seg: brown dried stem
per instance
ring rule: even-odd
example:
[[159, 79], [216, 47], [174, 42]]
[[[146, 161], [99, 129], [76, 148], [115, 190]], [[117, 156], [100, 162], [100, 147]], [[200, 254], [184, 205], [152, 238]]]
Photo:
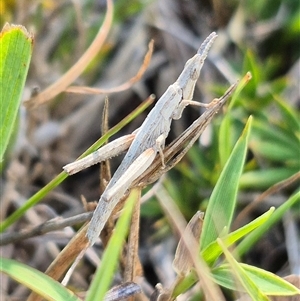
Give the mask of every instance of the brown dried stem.
[[25, 106], [30, 108], [34, 108], [41, 105], [46, 103], [63, 91], [84, 71], [87, 66], [95, 57], [98, 53], [102, 47], [107, 37], [112, 24], [113, 16], [113, 4], [112, 0], [107, 0], [107, 10], [104, 21], [98, 33], [93, 42], [90, 46], [77, 62], [77, 63], [70, 68], [64, 75], [55, 82], [40, 93], [24, 102]]

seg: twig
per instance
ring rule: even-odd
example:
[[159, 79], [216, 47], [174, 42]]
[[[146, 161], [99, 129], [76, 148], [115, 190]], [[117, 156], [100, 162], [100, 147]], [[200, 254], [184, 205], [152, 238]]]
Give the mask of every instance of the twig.
[[83, 213], [69, 218], [65, 218], [59, 217], [46, 222], [31, 229], [27, 230], [23, 230], [19, 232], [7, 233], [0, 235], [0, 246], [6, 245], [12, 243], [22, 240], [41, 235], [53, 231], [77, 224], [83, 223], [90, 220], [92, 216], [93, 212], [86, 212], [88, 213]]
[[106, 39], [112, 24], [113, 16], [113, 4], [112, 0], [107, 0], [107, 10], [104, 21], [95, 38], [93, 42], [82, 56], [75, 65], [72, 66], [64, 75], [51, 85], [43, 91], [37, 95], [25, 101], [24, 105], [31, 108], [34, 108], [40, 105], [44, 104], [65, 90], [85, 69], [88, 64], [92, 61], [102, 47]]

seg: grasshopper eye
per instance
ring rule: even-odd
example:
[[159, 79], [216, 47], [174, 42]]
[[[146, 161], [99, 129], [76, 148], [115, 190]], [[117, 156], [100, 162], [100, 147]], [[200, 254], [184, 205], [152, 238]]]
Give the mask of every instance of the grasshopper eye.
[[195, 81], [198, 79], [200, 74], [199, 73], [197, 70], [197, 68], [195, 68], [191, 70], [190, 78]]

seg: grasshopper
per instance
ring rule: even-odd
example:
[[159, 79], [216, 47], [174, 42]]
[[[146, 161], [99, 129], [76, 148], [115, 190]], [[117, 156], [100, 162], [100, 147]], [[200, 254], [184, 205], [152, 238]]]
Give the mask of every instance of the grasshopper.
[[123, 136], [104, 146], [94, 153], [82, 159], [64, 166], [64, 170], [69, 174], [73, 174], [98, 162], [103, 161], [116, 155], [127, 149], [128, 150], [123, 160], [111, 179], [101, 197], [92, 217], [87, 233], [90, 247], [95, 243], [105, 224], [114, 208], [130, 187], [132, 183], [136, 179], [149, 168], [149, 167], [158, 153], [161, 159], [163, 169], [165, 166], [163, 151], [165, 145], [165, 141], [169, 133], [172, 120], [180, 118], [185, 107], [189, 105], [208, 107], [214, 102], [207, 104], [200, 103], [192, 100], [196, 83], [199, 77], [201, 69], [207, 56], [209, 50], [217, 36], [214, 31], [207, 37], [193, 57], [187, 61], [183, 70], [174, 84], [170, 85], [166, 91], [157, 102], [144, 121], [141, 126], [130, 135]]

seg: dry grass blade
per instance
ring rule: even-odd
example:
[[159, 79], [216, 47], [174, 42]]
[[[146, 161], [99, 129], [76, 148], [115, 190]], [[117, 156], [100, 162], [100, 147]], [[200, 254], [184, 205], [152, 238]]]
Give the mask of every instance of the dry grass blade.
[[[106, 161], [101, 162], [100, 167], [100, 173], [101, 177], [100, 182], [100, 192], [102, 193], [105, 189], [106, 185], [109, 181], [111, 178], [110, 161], [108, 160], [104, 160]], [[106, 96], [105, 100], [102, 117], [102, 124], [101, 128], [102, 136], [106, 134], [109, 129], [108, 121], [109, 111], [109, 104], [108, 99]], [[107, 143], [108, 142], [104, 143], [107, 144]]]
[[[182, 238], [181, 238], [177, 246], [173, 263], [173, 267], [177, 274], [181, 275], [185, 275], [189, 273], [193, 267], [193, 263], [191, 259], [190, 260], [189, 252]], [[192, 233], [196, 241], [199, 241], [202, 229], [203, 220], [204, 214], [203, 212], [197, 211], [196, 213], [189, 222], [186, 229], [185, 228], [185, 232], [188, 231]]]
[[92, 212], [88, 212], [67, 218], [57, 218], [53, 219], [41, 224], [36, 227], [29, 229], [25, 229], [19, 232], [14, 232], [0, 235], [0, 246], [7, 245], [11, 243], [19, 242], [22, 240], [38, 236], [70, 226], [83, 223], [90, 220], [92, 216]]
[[136, 276], [140, 276], [142, 275], [141, 264], [139, 260], [138, 254], [139, 244], [139, 235], [140, 213], [140, 205], [141, 189], [138, 191], [140, 192], [139, 199], [136, 203], [134, 209], [132, 216], [131, 224], [128, 239], [128, 248], [126, 256], [126, 262], [124, 274], [124, 279], [126, 282], [129, 281], [134, 281]]
[[143, 64], [142, 65], [136, 74], [136, 75], [131, 78], [126, 82], [116, 87], [115, 87], [108, 89], [104, 89], [94, 88], [83, 86], [72, 86], [66, 89], [65, 92], [83, 94], [106, 94], [120, 92], [128, 89], [135, 83], [140, 80], [143, 75], [147, 69], [150, 63], [153, 51], [154, 40], [151, 40], [148, 46], [148, 50], [144, 58]]
[[[209, 269], [208, 267], [202, 258], [198, 256], [199, 244], [194, 237], [192, 231], [188, 228], [186, 228], [186, 223], [181, 213], [176, 205], [172, 199], [162, 187], [159, 187], [155, 192], [155, 194], [158, 199], [161, 206], [165, 212], [172, 224], [179, 233], [184, 243], [187, 248], [189, 255], [192, 261], [204, 291], [205, 295], [208, 298], [205, 300], [216, 300], [223, 301], [225, 300], [220, 289], [212, 280], [209, 275]], [[172, 298], [167, 300], [173, 300]]]
[[93, 60], [100, 50], [104, 43], [110, 30], [113, 18], [113, 4], [112, 0], [107, 0], [107, 10], [105, 18], [103, 23], [98, 33], [93, 42], [83, 55], [81, 57], [76, 64], [69, 69], [65, 74], [54, 83], [37, 95], [24, 102], [25, 105], [30, 108], [34, 108], [43, 104], [49, 101], [63, 91], [82, 73], [89, 63]]

